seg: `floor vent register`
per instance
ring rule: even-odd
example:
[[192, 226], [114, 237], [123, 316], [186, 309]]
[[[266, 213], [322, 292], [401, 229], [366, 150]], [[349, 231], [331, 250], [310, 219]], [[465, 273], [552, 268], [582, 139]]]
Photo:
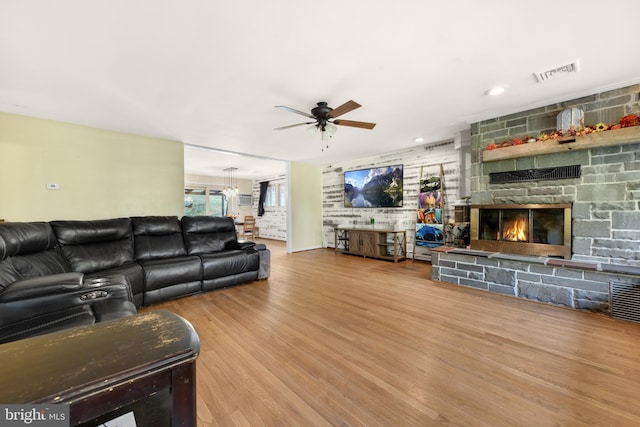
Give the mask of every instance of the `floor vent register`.
[[640, 283], [626, 283], [611, 281], [610, 284], [610, 311], [611, 317], [640, 323]]

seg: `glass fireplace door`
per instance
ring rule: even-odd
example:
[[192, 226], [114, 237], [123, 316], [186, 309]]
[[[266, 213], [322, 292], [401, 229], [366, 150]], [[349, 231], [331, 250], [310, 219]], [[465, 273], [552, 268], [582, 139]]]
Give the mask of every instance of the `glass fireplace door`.
[[538, 256], [571, 258], [571, 204], [545, 204], [499, 205], [471, 205], [470, 248], [475, 249], [496, 252], [512, 253]]
[[564, 245], [564, 209], [536, 209], [538, 210], [533, 210], [531, 215], [533, 227], [533, 232], [531, 241], [535, 243], [539, 243], [557, 245]]

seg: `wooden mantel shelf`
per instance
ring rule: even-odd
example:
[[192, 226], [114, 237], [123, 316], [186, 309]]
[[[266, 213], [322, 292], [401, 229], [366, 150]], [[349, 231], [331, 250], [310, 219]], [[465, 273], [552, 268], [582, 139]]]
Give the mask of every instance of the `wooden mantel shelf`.
[[571, 151], [583, 150], [596, 147], [603, 147], [636, 143], [640, 142], [640, 126], [636, 126], [620, 129], [600, 132], [596, 132], [570, 139], [540, 141], [490, 150], [483, 151], [483, 162], [489, 162], [524, 157], [558, 153], [562, 152]]

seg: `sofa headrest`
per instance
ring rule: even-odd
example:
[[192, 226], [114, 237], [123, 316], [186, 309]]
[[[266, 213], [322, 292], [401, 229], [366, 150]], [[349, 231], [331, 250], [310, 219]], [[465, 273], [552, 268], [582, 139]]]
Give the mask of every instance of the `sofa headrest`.
[[230, 232], [235, 232], [236, 230], [234, 222], [232, 218], [228, 217], [195, 216], [184, 216], [182, 219], [182, 224], [184, 233], [207, 233]]
[[26, 254], [43, 251], [50, 249], [56, 246], [56, 237], [52, 230], [51, 226], [45, 222], [9, 222], [5, 223], [0, 223], [0, 260], [13, 256]]
[[133, 262], [133, 242], [130, 218], [115, 218], [117, 219], [93, 220], [79, 220], [51, 221], [50, 223], [59, 242], [64, 256], [74, 271], [89, 273], [110, 268], [114, 268], [128, 263]]
[[186, 249], [188, 254], [192, 255], [222, 251], [237, 241], [237, 234], [234, 223], [232, 218], [226, 217], [214, 217], [202, 216], [188, 217], [186, 216], [182, 218], [183, 231]]
[[145, 260], [180, 257], [186, 255], [186, 251], [180, 222], [178, 218], [174, 216], [148, 216], [144, 217], [132, 217], [134, 240], [135, 256], [136, 260]]
[[143, 217], [131, 217], [134, 235], [164, 235], [178, 233], [182, 233], [182, 229], [178, 217], [174, 216], [147, 216]]
[[60, 244], [65, 245], [75, 245], [119, 240], [131, 237], [131, 220], [128, 218], [115, 218], [117, 219], [94, 220], [73, 220], [51, 221], [50, 223]]

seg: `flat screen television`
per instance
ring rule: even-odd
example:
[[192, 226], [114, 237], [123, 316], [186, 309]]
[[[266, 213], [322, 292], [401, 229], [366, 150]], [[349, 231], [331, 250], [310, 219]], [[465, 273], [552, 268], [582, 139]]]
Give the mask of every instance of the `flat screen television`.
[[403, 207], [403, 165], [392, 165], [387, 166], [349, 171], [344, 172], [344, 206], [350, 208]]

